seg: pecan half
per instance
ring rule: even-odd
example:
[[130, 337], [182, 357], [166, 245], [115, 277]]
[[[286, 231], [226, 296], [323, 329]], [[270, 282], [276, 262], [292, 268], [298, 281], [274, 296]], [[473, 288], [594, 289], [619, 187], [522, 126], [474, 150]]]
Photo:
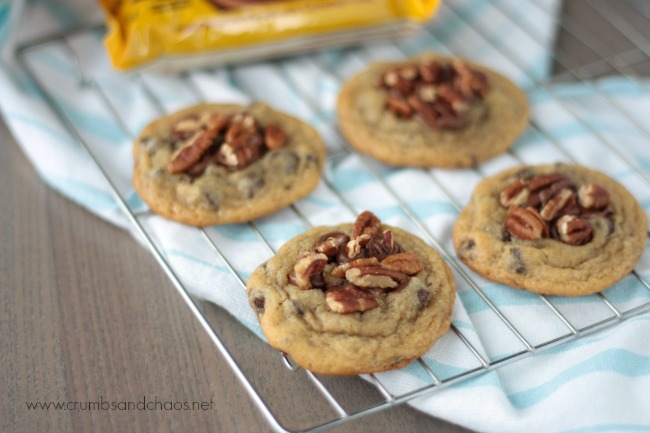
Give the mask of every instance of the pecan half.
[[558, 173], [551, 173], [549, 174], [545, 174], [539, 175], [527, 181], [527, 186], [531, 192], [536, 192], [541, 190], [557, 182], [562, 181], [568, 179], [565, 175]]
[[527, 202], [530, 192], [526, 186], [525, 182], [520, 179], [517, 179], [511, 184], [503, 190], [500, 194], [499, 200], [501, 205], [505, 207], [516, 206], [522, 205]]
[[285, 144], [286, 140], [286, 134], [278, 125], [274, 124], [270, 124], [266, 126], [264, 133], [264, 142], [267, 148], [273, 150], [281, 148]]
[[534, 208], [509, 207], [508, 209], [504, 223], [506, 229], [513, 235], [521, 239], [526, 239], [530, 240], [549, 237], [549, 230], [546, 224]]
[[578, 192], [579, 205], [586, 209], [601, 209], [606, 207], [609, 203], [609, 193], [607, 189], [597, 184], [590, 183], [586, 185], [581, 186]]
[[360, 287], [371, 288], [388, 288], [397, 290], [402, 288], [407, 284], [411, 277], [403, 273], [389, 269], [380, 267], [358, 267], [347, 270], [345, 275], [347, 280]]
[[423, 269], [420, 259], [417, 255], [409, 252], [400, 253], [387, 256], [384, 260], [381, 261], [381, 266], [387, 269], [393, 270], [408, 275], [415, 275]]
[[204, 154], [210, 147], [218, 136], [221, 131], [225, 126], [226, 123], [220, 121], [213, 124], [205, 131], [197, 133], [190, 143], [185, 146], [180, 148], [172, 157], [170, 162], [167, 167], [170, 172], [175, 174], [183, 172], [199, 161]]
[[352, 229], [350, 235], [351, 239], [359, 236], [365, 234], [372, 236], [378, 232], [381, 226], [381, 222], [371, 211], [365, 211], [358, 216]]
[[376, 267], [380, 264], [379, 260], [374, 257], [370, 257], [368, 258], [361, 258], [350, 261], [346, 263], [340, 264], [332, 269], [331, 274], [336, 277], [341, 278], [345, 278], [347, 270], [354, 268], [363, 267]]
[[314, 248], [315, 252], [323, 253], [329, 257], [333, 257], [337, 255], [341, 246], [345, 245], [349, 240], [349, 236], [341, 232], [331, 232], [333, 233], [328, 233], [322, 236], [318, 239]]
[[565, 215], [558, 220], [556, 224], [557, 230], [561, 240], [566, 243], [572, 245], [582, 245], [590, 241], [592, 236], [593, 230], [592, 226], [589, 220], [585, 218], [581, 218], [573, 215]]
[[353, 259], [360, 255], [361, 250], [379, 230], [381, 226], [380, 220], [372, 213], [368, 211], [365, 211], [359, 215], [352, 229], [350, 236], [350, 240], [346, 246], [348, 258]]
[[330, 310], [336, 313], [345, 314], [357, 312], [362, 312], [377, 308], [379, 304], [372, 293], [358, 288], [350, 283], [338, 286], [332, 286], [327, 289], [325, 293], [325, 297], [326, 303]]
[[295, 264], [293, 270], [290, 275], [289, 278], [292, 283], [304, 290], [312, 288], [311, 277], [322, 272], [327, 264], [328, 260], [326, 255], [321, 253], [307, 252], [302, 255]]

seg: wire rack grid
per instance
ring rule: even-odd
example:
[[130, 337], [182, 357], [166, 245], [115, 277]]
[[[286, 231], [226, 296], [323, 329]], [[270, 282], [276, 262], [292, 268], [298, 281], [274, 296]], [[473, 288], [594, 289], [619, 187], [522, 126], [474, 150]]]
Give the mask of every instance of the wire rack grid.
[[[18, 59], [27, 75], [33, 79], [53, 112], [101, 172], [135, 231], [140, 235], [266, 419], [276, 431], [320, 431], [399, 404], [562, 344], [650, 310], [650, 285], [638, 268], [625, 279], [637, 289], [634, 302], [621, 302], [614, 290], [589, 296], [588, 307], [602, 312], [586, 321], [581, 318], [583, 306], [558, 297], [536, 296], [539, 323], [553, 322], [545, 332], [536, 333], [522, 326], [513, 311], [500, 305], [499, 289], [492, 288], [456, 260], [447, 238], [409, 202], [409, 186], [399, 182], [401, 173], [415, 174], [458, 213], [467, 200], [470, 184], [501, 168], [519, 164], [558, 161], [583, 163], [584, 153], [553, 134], [542, 116], [534, 113], [528, 133], [545, 142], [544, 156], [516, 144], [508, 154], [474, 168], [453, 173], [445, 170], [391, 169], [354, 152], [340, 135], [332, 119], [331, 106], [320, 101], [318, 92], [308, 91], [293, 75], [307, 70], [336, 87], [350, 74], [347, 69], [335, 67], [325, 56], [317, 54], [284, 59], [253, 66], [241, 66], [186, 73], [172, 77], [155, 77], [135, 72], [118, 78], [123, 84], [144, 94], [151, 115], [164, 115], [178, 105], [203, 101], [213, 83], [227, 81], [244, 99], [272, 102], [267, 86], [278, 86], [294, 98], [287, 102], [311, 114], [328, 142], [328, 172], [319, 188], [336, 202], [343, 219], [350, 220], [367, 206], [358, 197], [341, 187], [335, 169], [353, 159], [356, 167], [375, 187], [377, 201], [394, 204], [403, 218], [405, 228], [423, 237], [438, 251], [453, 270], [460, 290], [477, 298], [491, 318], [485, 320], [500, 332], [493, 332], [510, 345], [509, 351], [490, 352], [493, 328], [486, 331], [466, 330], [457, 319], [433, 356], [414, 363], [425, 383], [402, 391], [388, 388], [380, 375], [365, 375], [361, 395], [345, 395], [353, 378], [332, 378], [319, 376], [298, 368], [289, 357], [270, 351], [267, 356], [271, 371], [288, 379], [279, 381], [288, 389], [272, 392], [300, 396], [285, 403], [300, 408], [306, 395], [326, 402], [328, 411], [315, 419], [304, 414], [288, 419], [276, 401], [270, 403], [264, 381], [239, 354], [235, 344], [224, 341], [202, 305], [192, 297], [166, 251], [152, 222], [157, 217], [130, 199], [131, 188], [111, 172], [110, 151], [89, 140], [83, 128], [71, 114], [32, 59], [36, 53], [54, 49], [62, 53], [73, 74], [71, 89], [101, 107], [131, 140], [136, 132], [130, 119], [124, 118], [106, 81], [97, 77], [97, 69], [79, 46], [100, 45], [103, 26], [86, 26], [26, 44], [18, 49]], [[553, 77], [553, 82], [526, 73], [525, 63], [517, 51], [495, 39], [489, 29], [478, 26], [469, 29], [473, 37], [502, 58], [508, 68], [519, 71], [523, 88], [530, 94], [543, 95], [585, 131], [610, 158], [630, 170], [632, 181], [650, 191], [650, 180], [631, 155], [619, 149], [611, 137], [594, 126], [576, 106], [555, 91], [557, 82], [579, 82], [647, 141], [650, 130], [593, 79], [612, 70], [641, 94], [650, 98], [649, 92], [633, 69], [649, 59], [650, 41], [605, 1], [584, 1], [586, 7], [609, 23], [616, 32], [632, 44], [628, 51], [612, 53], [605, 44], [571, 19], [555, 20], [553, 11], [545, 11], [542, 3], [530, 2], [530, 7], [547, 16], [560, 30], [594, 53], [595, 61], [575, 65], [571, 56], [559, 51], [551, 57], [562, 72]], [[373, 60], [405, 58], [414, 53], [414, 42], [397, 41], [342, 51], [346, 63], [359, 69]], [[212, 257], [228, 269], [234, 284], [245, 287], [245, 273], [219, 230], [214, 228], [195, 229]], [[466, 56], [472, 48], [461, 43], [443, 42], [437, 35], [437, 20], [415, 38], [437, 51]], [[257, 239], [258, 257], [269, 258], [282, 242], [269, 236], [264, 219], [245, 224]], [[494, 2], [495, 12], [533, 44], [545, 45], [544, 35], [511, 17], [508, 2]], [[308, 205], [299, 201], [277, 216], [301, 223], [303, 230], [321, 222]], [[451, 3], [443, 3], [440, 16], [469, 25], [471, 21]], [[181, 100], [170, 102], [164, 90], [167, 84], [184, 91], [175, 95]], [[640, 3], [633, 5], [639, 15], [650, 21], [650, 8]], [[460, 369], [444, 368], [460, 358], [465, 358]], [[259, 87], [260, 73], [264, 74], [269, 84]]]

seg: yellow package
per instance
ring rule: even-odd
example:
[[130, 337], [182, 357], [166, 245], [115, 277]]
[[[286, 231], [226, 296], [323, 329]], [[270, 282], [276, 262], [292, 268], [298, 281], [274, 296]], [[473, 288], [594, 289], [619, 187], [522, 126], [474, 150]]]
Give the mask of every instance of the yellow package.
[[176, 71], [196, 67], [278, 56], [329, 46], [338, 45], [400, 34], [431, 17], [440, 0], [100, 0], [108, 18], [109, 33], [106, 38], [106, 43], [113, 65], [122, 70], [146, 66], [157, 70]]

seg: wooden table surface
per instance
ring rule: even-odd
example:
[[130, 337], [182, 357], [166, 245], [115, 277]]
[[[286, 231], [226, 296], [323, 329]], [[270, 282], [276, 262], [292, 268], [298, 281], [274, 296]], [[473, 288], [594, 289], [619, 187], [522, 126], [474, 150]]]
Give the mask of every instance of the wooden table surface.
[[[125, 232], [95, 217], [48, 188], [39, 178], [8, 132], [4, 123], [0, 122], [0, 298], [0, 432], [268, 432], [270, 428], [232, 372], [151, 255]], [[403, 405], [335, 428], [331, 432], [403, 432], [432, 431], [447, 433], [469, 431], [422, 414]], [[28, 410], [27, 401], [141, 401], [146, 394], [167, 401], [205, 402], [204, 410]], [[223, 338], [241, 345], [244, 356], [252, 366], [268, 349], [248, 335], [219, 309], [204, 304], [206, 314], [222, 324], [219, 331]], [[565, 5], [563, 15], [593, 28], [621, 36], [613, 29], [605, 29], [584, 1], [572, 1]], [[563, 31], [558, 43], [569, 52], [573, 49], [583, 52], [587, 51]], [[282, 395], [274, 395], [273, 384], [285, 377], [270, 370], [267, 386], [271, 398], [282, 399]], [[593, 54], [577, 60], [586, 64], [594, 61]], [[621, 43], [620, 52], [628, 49]]]

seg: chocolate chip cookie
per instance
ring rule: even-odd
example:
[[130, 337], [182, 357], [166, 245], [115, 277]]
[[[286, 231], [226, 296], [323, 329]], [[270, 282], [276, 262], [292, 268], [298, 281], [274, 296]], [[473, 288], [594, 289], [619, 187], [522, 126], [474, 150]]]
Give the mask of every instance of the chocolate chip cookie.
[[384, 225], [371, 212], [363, 212], [354, 223], [313, 228], [285, 244], [276, 255], [253, 272], [247, 284], [247, 292], [250, 304], [257, 314], [264, 333], [273, 347], [290, 355], [298, 365], [313, 372], [336, 375], [348, 375], [383, 371], [404, 366], [425, 353], [448, 329], [455, 296], [455, 286], [451, 272], [439, 255], [421, 240], [406, 231]]
[[274, 110], [263, 104], [253, 104], [249, 106], [204, 104], [194, 106], [155, 121], [144, 128], [135, 141], [133, 154], [135, 163], [133, 185], [142, 198], [154, 212], [169, 219], [196, 226], [242, 222], [271, 213], [290, 204], [311, 192], [319, 182], [325, 158], [325, 145], [315, 130], [300, 120]]
[[506, 77], [483, 66], [462, 59], [430, 54], [426, 54], [401, 62], [375, 64], [343, 84], [338, 101], [338, 119], [341, 131], [353, 147], [385, 163], [396, 166], [441, 167], [451, 168], [472, 166], [506, 151], [528, 125], [528, 105], [525, 94]]
[[458, 257], [471, 268], [488, 279], [541, 294], [572, 296], [591, 294], [607, 289], [631, 271], [646, 247], [648, 223], [644, 212], [631, 194], [620, 184], [602, 173], [580, 166], [557, 164], [551, 165], [516, 167], [486, 179], [478, 184], [469, 203], [462, 211], [454, 227], [453, 241]]

